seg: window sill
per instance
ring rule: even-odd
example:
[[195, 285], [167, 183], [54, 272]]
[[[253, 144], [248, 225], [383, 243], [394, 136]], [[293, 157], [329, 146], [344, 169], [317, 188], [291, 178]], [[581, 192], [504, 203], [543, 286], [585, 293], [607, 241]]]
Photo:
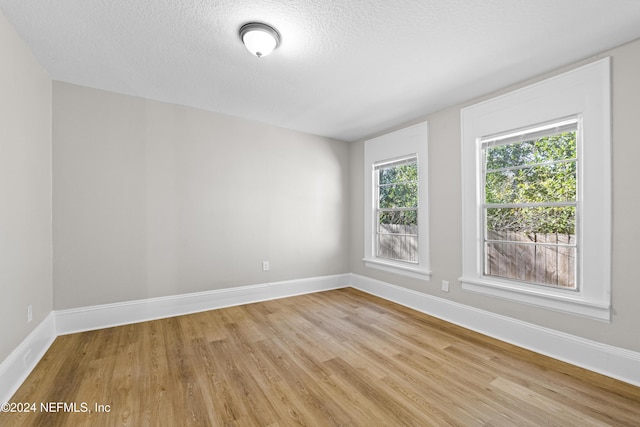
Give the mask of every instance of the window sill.
[[366, 267], [373, 268], [397, 274], [428, 281], [431, 277], [431, 271], [421, 268], [416, 265], [409, 265], [404, 263], [378, 259], [364, 258], [363, 260]]
[[586, 300], [580, 293], [541, 287], [531, 287], [524, 284], [497, 279], [481, 278], [469, 278], [463, 277], [459, 279], [462, 284], [462, 289], [482, 294], [530, 305], [537, 306], [561, 312], [568, 313], [603, 321], [610, 322], [610, 304]]

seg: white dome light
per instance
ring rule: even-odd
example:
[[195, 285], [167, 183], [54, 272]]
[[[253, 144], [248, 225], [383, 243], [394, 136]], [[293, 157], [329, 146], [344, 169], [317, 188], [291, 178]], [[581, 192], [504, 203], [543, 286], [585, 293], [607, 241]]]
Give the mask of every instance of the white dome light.
[[265, 24], [259, 23], [249, 23], [244, 25], [240, 29], [240, 36], [247, 49], [255, 56], [260, 57], [266, 56], [272, 52], [280, 44], [280, 35], [275, 29]]

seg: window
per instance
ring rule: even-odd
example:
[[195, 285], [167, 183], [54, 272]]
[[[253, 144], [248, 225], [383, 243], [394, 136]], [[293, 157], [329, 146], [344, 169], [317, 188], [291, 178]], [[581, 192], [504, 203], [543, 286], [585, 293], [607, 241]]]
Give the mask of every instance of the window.
[[427, 124], [422, 123], [365, 142], [365, 255], [363, 260], [367, 266], [423, 279], [428, 279], [430, 275], [428, 264], [429, 257], [428, 238], [427, 191]]
[[611, 212], [610, 95], [609, 70], [610, 62], [607, 58], [558, 76], [461, 110], [463, 166], [463, 274], [461, 278], [463, 289], [602, 320], [610, 319]]
[[483, 195], [482, 212], [484, 226], [483, 239], [484, 275], [523, 281], [535, 284], [577, 290], [576, 257], [577, 249], [576, 218], [579, 214], [577, 195], [577, 173], [578, 161], [576, 139], [578, 135], [578, 120], [575, 118], [499, 136], [482, 138], [481, 144], [483, 163]]
[[376, 196], [376, 257], [407, 262], [415, 264], [418, 260], [418, 165], [416, 156], [411, 158], [375, 164]]

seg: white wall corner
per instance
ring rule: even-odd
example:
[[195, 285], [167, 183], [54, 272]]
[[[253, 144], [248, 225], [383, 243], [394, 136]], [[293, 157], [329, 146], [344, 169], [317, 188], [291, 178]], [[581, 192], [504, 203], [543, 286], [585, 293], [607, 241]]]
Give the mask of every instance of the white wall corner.
[[18, 346], [0, 365], [0, 403], [9, 402], [13, 395], [25, 380], [52, 344], [56, 337], [55, 314], [51, 312]]
[[565, 362], [632, 384], [640, 387], [640, 353], [596, 342], [572, 335], [482, 310], [445, 299], [422, 293], [356, 274], [351, 274], [352, 287], [474, 331]]

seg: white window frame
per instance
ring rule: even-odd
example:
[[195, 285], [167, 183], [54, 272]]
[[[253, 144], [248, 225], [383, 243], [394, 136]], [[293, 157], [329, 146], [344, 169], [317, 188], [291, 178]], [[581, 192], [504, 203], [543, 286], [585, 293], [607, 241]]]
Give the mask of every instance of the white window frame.
[[[610, 58], [606, 58], [554, 77], [461, 110], [463, 207], [463, 259], [461, 283], [463, 289], [518, 302], [610, 322], [611, 296], [611, 117]], [[579, 281], [577, 290], [548, 287], [484, 275], [482, 241], [483, 232], [482, 209], [482, 174], [481, 141], [483, 137], [551, 122], [566, 117], [578, 117], [581, 122], [582, 138], [577, 141], [580, 160], [578, 175], [578, 196], [580, 217], [577, 225], [579, 238], [577, 254], [577, 277]]]
[[[428, 204], [428, 127], [426, 121], [418, 124], [365, 141], [364, 170], [364, 185], [365, 189], [364, 200], [364, 262], [367, 267], [374, 268], [419, 279], [429, 280], [431, 276], [429, 261], [429, 227]], [[418, 167], [418, 263], [398, 261], [376, 256], [376, 204], [377, 198], [375, 180], [375, 165], [387, 161], [416, 156]]]

